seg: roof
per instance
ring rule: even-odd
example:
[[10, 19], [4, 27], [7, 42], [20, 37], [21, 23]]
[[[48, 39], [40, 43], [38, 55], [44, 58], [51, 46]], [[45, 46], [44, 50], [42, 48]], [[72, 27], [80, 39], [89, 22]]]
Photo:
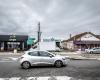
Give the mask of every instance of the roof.
[[100, 34], [99, 37], [96, 35], [90, 32], [83, 32], [85, 33], [81, 33], [76, 35], [72, 37], [67, 40], [63, 40], [62, 42], [66, 42], [75, 40], [87, 34], [91, 34], [91, 35], [95, 36], [95, 37], [100, 39]]

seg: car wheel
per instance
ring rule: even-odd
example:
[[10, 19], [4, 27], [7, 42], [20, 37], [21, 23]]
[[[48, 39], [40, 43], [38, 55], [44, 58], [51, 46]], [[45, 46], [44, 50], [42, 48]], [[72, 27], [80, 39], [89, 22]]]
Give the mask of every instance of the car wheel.
[[26, 61], [25, 61], [21, 64], [22, 68], [26, 69], [30, 68], [31, 64], [30, 66], [30, 62]]
[[92, 50], [90, 53], [91, 54], [93, 54]]
[[62, 61], [59, 60], [55, 62], [55, 67], [59, 68], [62, 67], [63, 64]]

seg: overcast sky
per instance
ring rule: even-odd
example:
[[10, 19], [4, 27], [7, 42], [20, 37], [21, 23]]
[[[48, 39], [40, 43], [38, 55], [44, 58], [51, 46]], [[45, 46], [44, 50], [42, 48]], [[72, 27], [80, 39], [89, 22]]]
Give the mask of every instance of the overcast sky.
[[47, 37], [63, 38], [65, 39], [69, 37], [69, 33], [70, 34], [74, 35], [83, 32], [90, 31], [96, 34], [99, 34], [100, 36], [100, 0], [0, 0], [0, 34], [25, 34], [32, 35], [36, 37], [37, 27], [38, 21], [42, 22], [41, 23], [41, 26], [42, 36]]

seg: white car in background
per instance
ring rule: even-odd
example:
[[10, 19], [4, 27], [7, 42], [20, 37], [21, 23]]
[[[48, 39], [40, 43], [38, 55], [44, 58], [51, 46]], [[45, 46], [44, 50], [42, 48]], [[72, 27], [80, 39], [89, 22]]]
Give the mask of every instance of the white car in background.
[[26, 51], [24, 55], [23, 55], [17, 60], [19, 61], [22, 68], [27, 69], [31, 67], [31, 66], [35, 66], [40, 65], [38, 66], [45, 65], [53, 65], [59, 68], [60, 67], [64, 66], [62, 65], [67, 65], [69, 61], [69, 58], [64, 56], [57, 55], [47, 51], [41, 51], [36, 50], [32, 51]]
[[100, 48], [94, 48], [90, 49], [86, 49], [85, 52], [90, 53], [100, 53]]

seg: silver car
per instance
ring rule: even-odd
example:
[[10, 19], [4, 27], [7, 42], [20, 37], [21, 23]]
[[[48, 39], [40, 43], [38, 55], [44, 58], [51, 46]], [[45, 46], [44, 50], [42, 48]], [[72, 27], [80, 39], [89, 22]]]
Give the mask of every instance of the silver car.
[[85, 51], [88, 53], [100, 53], [100, 48], [94, 48], [90, 49], [86, 49]]
[[19, 61], [22, 68], [27, 69], [31, 67], [31, 66], [35, 66], [40, 65], [38, 66], [45, 65], [53, 65], [59, 68], [59, 67], [63, 67], [62, 66], [67, 64], [69, 62], [69, 58], [64, 56], [57, 55], [47, 51], [26, 51], [24, 55], [23, 55], [17, 60]]

